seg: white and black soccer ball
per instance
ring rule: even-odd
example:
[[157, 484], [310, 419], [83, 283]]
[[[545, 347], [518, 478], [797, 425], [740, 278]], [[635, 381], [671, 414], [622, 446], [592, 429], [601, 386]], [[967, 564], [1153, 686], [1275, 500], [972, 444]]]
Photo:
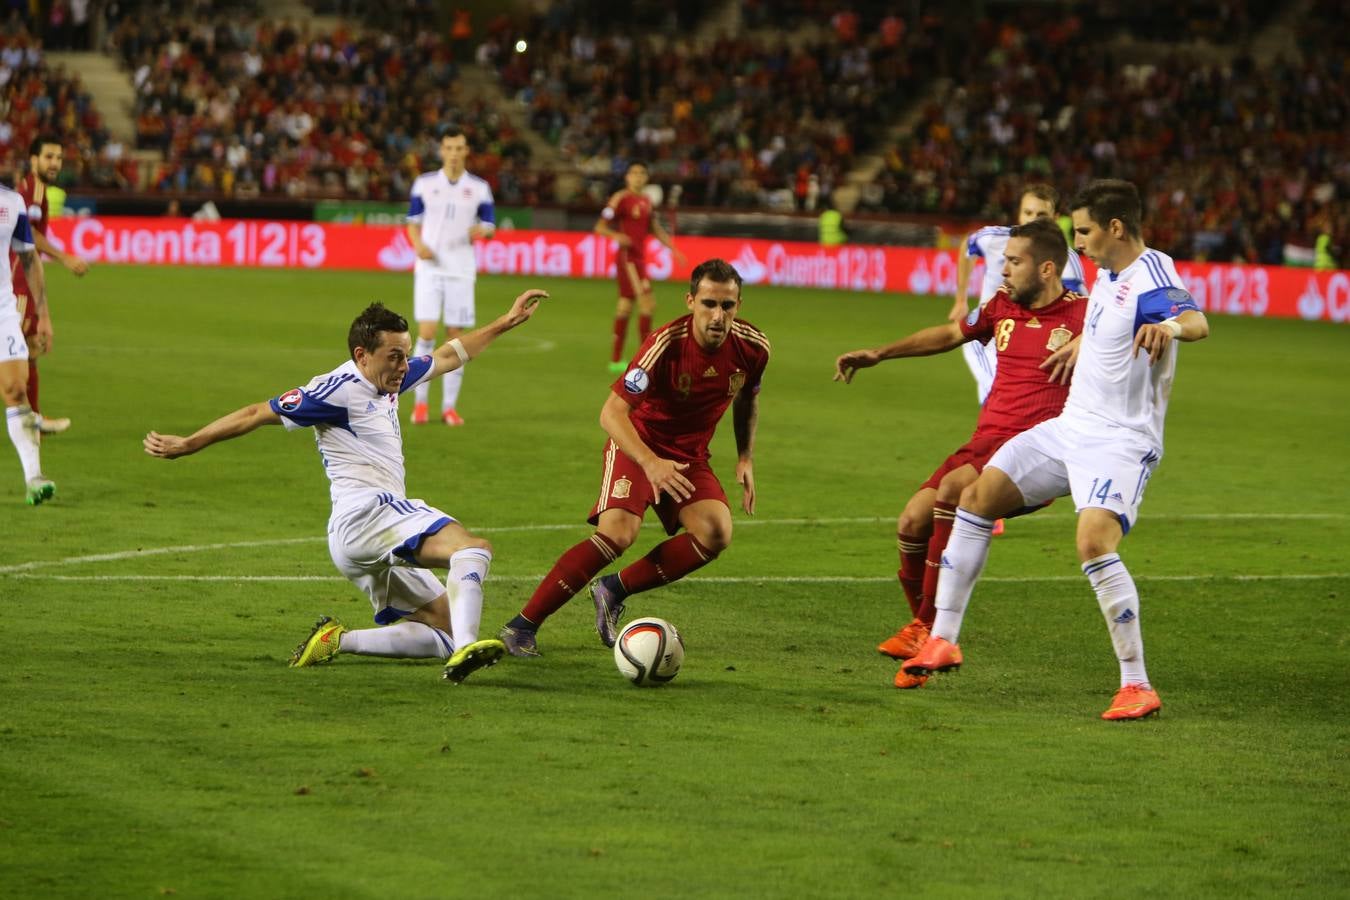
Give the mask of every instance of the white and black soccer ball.
[[672, 624], [660, 618], [648, 617], [634, 620], [623, 627], [613, 648], [616, 665], [621, 674], [635, 684], [641, 686], [655, 686], [671, 681], [679, 672], [684, 659], [684, 646], [680, 634]]

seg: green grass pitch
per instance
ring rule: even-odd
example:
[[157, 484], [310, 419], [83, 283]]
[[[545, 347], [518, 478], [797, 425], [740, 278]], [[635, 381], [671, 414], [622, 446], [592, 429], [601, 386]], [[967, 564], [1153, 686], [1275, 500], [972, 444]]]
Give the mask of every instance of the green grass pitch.
[[[283, 660], [320, 613], [368, 625], [369, 604], [333, 571], [325, 546], [328, 489], [309, 435], [270, 428], [174, 463], [145, 457], [139, 442], [148, 429], [184, 434], [220, 414], [295, 386], [343, 361], [348, 323], [369, 300], [411, 308], [408, 276], [99, 267], [81, 282], [54, 271], [55, 353], [42, 363], [44, 406], [75, 425], [44, 445], [44, 467], [59, 489], [50, 506], [25, 508], [14, 453], [0, 449], [5, 489], [0, 507], [0, 894], [9, 897], [178, 897], [717, 896], [1347, 896], [1350, 829], [1347, 450], [1350, 328], [1213, 316], [1211, 340], [1183, 348], [1163, 461], [1122, 553], [1140, 585], [1149, 671], [1165, 702], [1161, 718], [1122, 726], [1097, 720], [1118, 678], [1108, 636], [1074, 555], [1069, 503], [1014, 523], [996, 543], [961, 636], [967, 666], [914, 692], [891, 688], [895, 666], [873, 647], [903, 621], [895, 579], [894, 518], [906, 496], [974, 427], [974, 389], [958, 355], [887, 363], [846, 386], [830, 382], [833, 357], [941, 320], [947, 300], [747, 287], [743, 314], [773, 339], [757, 444], [758, 516], [737, 518], [733, 547], [704, 572], [629, 605], [678, 624], [689, 649], [681, 677], [661, 690], [628, 686], [594, 635], [589, 601], [573, 602], [541, 631], [542, 660], [508, 660], [454, 688], [433, 664], [344, 657], [315, 670], [287, 670]], [[454, 514], [496, 545], [483, 630], [490, 633], [516, 611], [558, 553], [588, 533], [582, 521], [598, 485], [612, 284], [487, 277], [478, 284], [478, 316], [486, 322], [529, 284], [552, 291], [536, 318], [470, 365], [460, 408], [468, 427], [404, 429], [410, 492]], [[735, 447], [727, 424], [714, 443], [714, 464], [730, 486]], [[660, 322], [683, 312], [681, 286], [660, 285]]]

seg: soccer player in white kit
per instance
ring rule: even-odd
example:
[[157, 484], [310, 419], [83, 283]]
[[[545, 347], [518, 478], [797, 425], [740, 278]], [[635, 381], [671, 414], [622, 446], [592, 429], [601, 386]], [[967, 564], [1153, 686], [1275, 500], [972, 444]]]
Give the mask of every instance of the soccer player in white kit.
[[[460, 368], [502, 334], [530, 319], [544, 291], [531, 289], [518, 296], [509, 311], [487, 326], [454, 338], [427, 355], [411, 357], [407, 320], [377, 303], [369, 307], [353, 322], [348, 338], [350, 361], [270, 400], [245, 406], [184, 437], [149, 432], [143, 446], [150, 455], [173, 460], [265, 425], [283, 424], [288, 430], [312, 426], [320, 457], [331, 486], [332, 511], [328, 528], [330, 554], [337, 568], [370, 598], [379, 628], [352, 630], [325, 615], [291, 656], [291, 666], [307, 666], [330, 660], [340, 652], [389, 657], [447, 659], [444, 677], [457, 684], [478, 668], [494, 664], [506, 651], [500, 640], [478, 640], [485, 579], [492, 556], [490, 544], [435, 507], [406, 495], [398, 403], [399, 395], [443, 373]], [[429, 569], [446, 567], [450, 572], [443, 583]]]
[[[407, 233], [418, 258], [414, 270], [414, 316], [419, 331], [414, 355], [431, 354], [440, 324], [444, 321], [447, 339], [453, 339], [475, 325], [474, 287], [477, 274], [473, 240], [494, 234], [495, 226], [494, 200], [488, 182], [464, 170], [469, 148], [463, 131], [453, 126], [444, 130], [438, 147], [443, 168], [419, 176], [413, 183], [407, 220]], [[462, 368], [447, 373], [442, 380], [442, 422], [453, 427], [464, 424], [456, 408], [464, 374]], [[428, 419], [429, 383], [416, 387], [412, 424], [425, 424]]]
[[[1004, 256], [1011, 226], [988, 226], [971, 233], [963, 245], [958, 260], [956, 294], [948, 320], [959, 325], [969, 314], [967, 297], [975, 258], [983, 258], [985, 262], [984, 275], [980, 287], [978, 304], [982, 309], [1003, 285]], [[991, 344], [971, 341], [962, 345], [962, 354], [976, 382], [978, 402], [983, 406], [992, 387], [997, 368], [997, 355]], [[1022, 226], [1039, 217], [1054, 217], [1059, 193], [1048, 184], [1028, 184], [1019, 200], [1017, 224]], [[1070, 252], [1060, 278], [1066, 290], [1083, 292], [1084, 270], [1076, 253]]]
[[[29, 350], [24, 336], [10, 269], [7, 265], [0, 280], [0, 398], [4, 401], [7, 430], [20, 459], [24, 477], [26, 503], [35, 506], [52, 499], [56, 485], [42, 474], [40, 465], [39, 420], [28, 403], [27, 392]], [[50, 342], [51, 332], [43, 267], [35, 246], [26, 204], [20, 193], [0, 186], [0, 241], [16, 254], [22, 266], [39, 319], [39, 331]]]
[[[963, 661], [957, 638], [970, 595], [986, 561], [994, 517], [1071, 493], [1078, 516], [1076, 542], [1082, 569], [1094, 589], [1120, 663], [1120, 688], [1101, 718], [1109, 720], [1139, 719], [1158, 712], [1162, 705], [1145, 672], [1137, 589], [1116, 549], [1136, 520], [1146, 484], [1163, 454], [1163, 422], [1176, 368], [1177, 342], [1198, 341], [1208, 336], [1207, 320], [1183, 285], [1169, 256], [1144, 246], [1141, 229], [1141, 203], [1137, 189], [1128, 182], [1112, 179], [1092, 182], [1074, 199], [1071, 210], [1076, 247], [1100, 267], [1091, 294], [1072, 384], [1063, 413], [1009, 440], [996, 452], [977, 481], [963, 492], [952, 534], [944, 553], [936, 600], [937, 615], [928, 642], [901, 668], [912, 676], [956, 669]], [[1042, 366], [1074, 365], [1072, 345]]]

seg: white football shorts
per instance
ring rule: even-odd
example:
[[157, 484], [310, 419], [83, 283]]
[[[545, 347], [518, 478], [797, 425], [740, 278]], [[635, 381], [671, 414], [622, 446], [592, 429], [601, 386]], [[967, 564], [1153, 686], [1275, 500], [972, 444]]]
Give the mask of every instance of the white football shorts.
[[975, 341], [967, 341], [962, 346], [962, 353], [968, 367], [976, 382], [978, 403], [982, 406], [991, 391], [997, 370], [997, 354], [994, 344], [994, 338], [986, 343]]
[[418, 566], [411, 556], [424, 540], [456, 520], [419, 499], [406, 499], [390, 493], [373, 493], [362, 503], [347, 505], [334, 512], [329, 523], [329, 544], [330, 554], [338, 570], [370, 598], [376, 623], [387, 624], [429, 604], [446, 591], [445, 584], [427, 569]]
[[1076, 513], [1090, 507], [1106, 509], [1120, 518], [1123, 531], [1127, 533], [1136, 521], [1146, 485], [1161, 458], [1161, 448], [1152, 447], [1136, 432], [1121, 427], [1100, 432], [1082, 432], [1060, 418], [1048, 420], [1010, 439], [997, 450], [987, 465], [1005, 472], [1021, 492], [1027, 506], [1037, 506], [1056, 497], [1071, 493]]
[[475, 326], [474, 279], [455, 277], [414, 271], [414, 318], [416, 322], [443, 322], [446, 326], [467, 329]]
[[12, 300], [5, 306], [4, 301], [0, 300], [0, 362], [27, 360], [29, 356], [27, 341], [22, 332], [22, 321]]

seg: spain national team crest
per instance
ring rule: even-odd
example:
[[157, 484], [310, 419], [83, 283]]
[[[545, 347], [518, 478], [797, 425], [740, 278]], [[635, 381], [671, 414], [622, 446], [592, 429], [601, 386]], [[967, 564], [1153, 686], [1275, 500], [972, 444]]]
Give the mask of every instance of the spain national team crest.
[[1062, 326], [1058, 326], [1051, 331], [1046, 346], [1048, 350], [1054, 351], [1059, 349], [1066, 345], [1073, 337], [1072, 331]]
[[611, 497], [617, 499], [626, 499], [630, 496], [632, 483], [631, 480], [625, 477], [621, 477], [612, 484]]
[[741, 389], [744, 385], [747, 377], [745, 372], [737, 371], [730, 376], [729, 381], [728, 396], [735, 396]]

